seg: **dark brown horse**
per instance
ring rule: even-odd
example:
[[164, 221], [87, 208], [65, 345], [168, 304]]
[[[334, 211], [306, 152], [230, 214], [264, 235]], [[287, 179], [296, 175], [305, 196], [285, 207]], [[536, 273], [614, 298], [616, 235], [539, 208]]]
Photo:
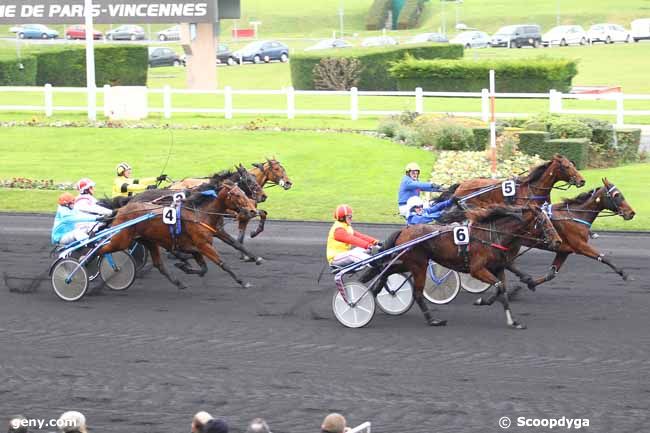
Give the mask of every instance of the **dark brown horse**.
[[[566, 182], [570, 185], [581, 187], [585, 184], [585, 180], [572, 162], [563, 156], [556, 154], [551, 160], [536, 167], [527, 174], [514, 179], [515, 185], [514, 196], [509, 200], [505, 198], [501, 185], [503, 180], [479, 178], [467, 180], [451, 187], [448, 193], [442, 195], [440, 199], [447, 199], [451, 195], [461, 198], [464, 203], [471, 206], [483, 207], [493, 204], [504, 204], [525, 205], [531, 202], [541, 204], [545, 202], [550, 202], [550, 193], [556, 183], [561, 182]], [[472, 196], [473, 192], [477, 195]]]
[[230, 275], [243, 287], [248, 287], [222, 260], [212, 245], [213, 235], [217, 232], [220, 222], [220, 218], [228, 209], [253, 214], [257, 211], [254, 202], [246, 196], [242, 190], [233, 183], [224, 182], [217, 192], [204, 191], [193, 194], [184, 202], [181, 211], [181, 233], [173, 236], [169, 226], [162, 221], [162, 205], [157, 203], [132, 201], [118, 210], [112, 225], [117, 225], [148, 213], [160, 215], [120, 231], [99, 253], [103, 254], [128, 248], [136, 237], [149, 250], [153, 264], [161, 273], [180, 289], [186, 288], [185, 284], [173, 276], [166, 268], [160, 256], [159, 245], [170, 251], [178, 250], [192, 255], [201, 267], [201, 271], [189, 272], [204, 275], [207, 270], [207, 266], [203, 257], [207, 257]]
[[[608, 210], [626, 220], [630, 220], [635, 216], [635, 212], [627, 202], [619, 189], [605, 178], [602, 178], [603, 186], [582, 194], [572, 199], [567, 199], [551, 206], [547, 211], [555, 228], [563, 240], [549, 271], [545, 276], [535, 279], [513, 267], [508, 268], [513, 272], [532, 290], [538, 285], [554, 278], [570, 254], [580, 254], [606, 264], [624, 279], [628, 280], [628, 275], [623, 269], [619, 268], [596, 249], [589, 244], [591, 225], [603, 210]], [[530, 245], [525, 239], [523, 245]]]
[[498, 299], [504, 306], [508, 326], [521, 329], [526, 327], [513, 319], [505, 286], [504, 270], [516, 253], [523, 239], [528, 239], [547, 243], [555, 247], [559, 246], [561, 240], [548, 217], [536, 206], [515, 207], [493, 206], [489, 208], [472, 210], [465, 213], [471, 223], [469, 248], [463, 253], [455, 243], [453, 234], [454, 226], [426, 225], [413, 225], [401, 230], [386, 242], [386, 247], [390, 247], [394, 238], [394, 245], [398, 245], [439, 230], [441, 235], [418, 244], [402, 256], [401, 263], [392, 266], [388, 273], [410, 271], [414, 279], [414, 296], [429, 325], [434, 326], [446, 325], [446, 321], [437, 320], [432, 317], [424, 301], [423, 294], [428, 264], [430, 260], [448, 268], [461, 272], [469, 273], [475, 278], [494, 286], [497, 290], [495, 295], [476, 305], [489, 305]]

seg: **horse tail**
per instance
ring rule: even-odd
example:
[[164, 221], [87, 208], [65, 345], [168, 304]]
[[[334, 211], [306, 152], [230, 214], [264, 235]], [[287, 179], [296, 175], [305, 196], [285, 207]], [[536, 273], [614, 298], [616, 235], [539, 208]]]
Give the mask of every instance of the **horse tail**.
[[443, 191], [440, 195], [436, 200], [436, 202], [438, 202], [450, 199], [454, 194], [457, 189], [460, 185], [460, 183], [456, 183], [456, 184], [451, 185], [447, 190]]

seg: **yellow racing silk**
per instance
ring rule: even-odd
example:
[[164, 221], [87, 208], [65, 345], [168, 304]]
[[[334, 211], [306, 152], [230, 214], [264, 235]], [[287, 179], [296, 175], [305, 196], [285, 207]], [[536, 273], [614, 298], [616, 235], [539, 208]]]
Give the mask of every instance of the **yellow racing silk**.
[[344, 222], [336, 221], [332, 226], [329, 231], [327, 242], [327, 252], [326, 250], [328, 264], [333, 261], [334, 257], [341, 253], [345, 252], [351, 249], [351, 245], [338, 241], [334, 239], [334, 232], [339, 228], [343, 228], [348, 234], [353, 235], [354, 233], [353, 227]]
[[135, 193], [138, 193], [146, 190], [149, 185], [154, 185], [158, 178], [150, 178], [132, 179], [121, 176], [117, 176], [114, 180], [112, 191], [112, 197], [125, 196], [131, 196]]

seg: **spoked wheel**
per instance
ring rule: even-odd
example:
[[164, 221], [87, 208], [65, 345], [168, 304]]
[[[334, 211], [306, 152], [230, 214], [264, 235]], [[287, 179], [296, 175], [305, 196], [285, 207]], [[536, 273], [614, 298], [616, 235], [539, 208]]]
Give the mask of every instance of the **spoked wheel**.
[[441, 305], [451, 302], [458, 294], [460, 290], [460, 279], [457, 272], [444, 267], [434, 262], [430, 261], [427, 270], [427, 276], [423, 292], [424, 297], [432, 303]]
[[136, 268], [133, 258], [127, 253], [123, 251], [116, 251], [118, 252], [109, 253], [102, 256], [99, 267], [101, 276], [106, 285], [113, 290], [120, 291], [128, 289], [132, 284], [135, 279]]
[[138, 273], [143, 269], [147, 262], [148, 258], [148, 252], [145, 246], [138, 241], [134, 241], [129, 248], [128, 251], [135, 263], [135, 268]]
[[460, 275], [460, 280], [462, 288], [471, 293], [477, 294], [485, 292], [490, 286], [490, 284], [484, 282], [473, 277], [470, 274], [462, 273]]
[[71, 302], [81, 299], [85, 294], [88, 288], [89, 280], [85, 268], [79, 264], [76, 260], [69, 258], [61, 260], [54, 266], [51, 277], [52, 286], [56, 295], [62, 300]]
[[375, 300], [371, 291], [363, 284], [356, 282], [349, 282], [344, 285], [348, 299], [352, 305], [348, 304], [337, 290], [334, 295], [332, 302], [333, 311], [338, 321], [343, 325], [350, 328], [359, 328], [368, 324], [373, 318], [375, 311]]
[[388, 276], [385, 286], [382, 289], [376, 296], [376, 301], [380, 309], [387, 314], [392, 315], [401, 315], [407, 312], [411, 307], [414, 301], [413, 289], [409, 276], [402, 274], [396, 273]]
[[[100, 257], [96, 255], [95, 256], [86, 261], [84, 264], [89, 281], [94, 281], [99, 275], [99, 267]], [[71, 253], [70, 256], [80, 262], [83, 256], [90, 251], [90, 248], [82, 248]]]

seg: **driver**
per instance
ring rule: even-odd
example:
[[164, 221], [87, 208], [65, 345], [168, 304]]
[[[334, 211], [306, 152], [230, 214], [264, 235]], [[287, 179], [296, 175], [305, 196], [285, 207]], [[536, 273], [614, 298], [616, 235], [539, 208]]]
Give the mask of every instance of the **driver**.
[[441, 191], [440, 186], [433, 183], [421, 182], [419, 181], [420, 169], [419, 164], [412, 162], [405, 167], [405, 174], [402, 179], [399, 187], [398, 196], [398, 202], [399, 214], [406, 218], [408, 216], [409, 210], [407, 203], [408, 199], [414, 196], [419, 196], [421, 191], [433, 192], [437, 192]]
[[379, 244], [378, 240], [353, 229], [351, 224], [352, 218], [352, 208], [345, 203], [336, 207], [334, 214], [335, 221], [329, 231], [327, 242], [327, 261], [332, 266], [345, 266], [370, 257], [369, 250], [374, 246]]
[[101, 216], [93, 215], [73, 209], [75, 198], [72, 194], [65, 192], [58, 197], [58, 206], [53, 225], [51, 236], [51, 242], [54, 244], [62, 244], [66, 245], [75, 241], [80, 241], [88, 238], [88, 234], [86, 230], [75, 226], [79, 223], [87, 223], [94, 222], [102, 218]]
[[124, 162], [117, 165], [116, 170], [117, 177], [114, 179], [112, 191], [112, 197], [123, 196], [131, 196], [135, 193], [139, 193], [147, 189], [155, 189], [158, 183], [168, 179], [167, 174], [162, 174], [155, 178], [151, 177], [149, 178], [131, 179], [132, 168], [128, 163]]
[[435, 204], [433, 206], [425, 208], [423, 200], [418, 196], [413, 196], [407, 200], [406, 208], [408, 208], [407, 225], [424, 224], [436, 221], [446, 208], [450, 206], [454, 203], [453, 199], [446, 200]]

